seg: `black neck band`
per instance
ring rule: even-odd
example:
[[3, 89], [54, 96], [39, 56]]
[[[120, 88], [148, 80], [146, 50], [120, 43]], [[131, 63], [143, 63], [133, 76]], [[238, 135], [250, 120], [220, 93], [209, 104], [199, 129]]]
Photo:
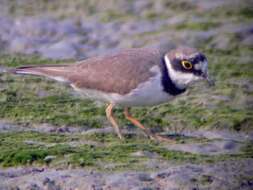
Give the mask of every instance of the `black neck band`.
[[185, 87], [184, 89], [182, 89], [178, 88], [173, 82], [170, 77], [168, 72], [167, 67], [165, 62], [164, 57], [162, 57], [161, 62], [161, 70], [162, 76], [161, 80], [163, 88], [163, 90], [171, 95], [175, 95], [174, 96], [182, 93], [186, 91]]

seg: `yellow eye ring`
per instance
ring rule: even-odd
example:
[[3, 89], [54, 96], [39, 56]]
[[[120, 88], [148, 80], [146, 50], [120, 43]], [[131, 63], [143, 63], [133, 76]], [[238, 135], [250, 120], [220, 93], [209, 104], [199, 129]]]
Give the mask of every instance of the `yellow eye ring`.
[[181, 63], [184, 68], [188, 70], [192, 69], [192, 67], [193, 67], [191, 62], [185, 60], [184, 59]]

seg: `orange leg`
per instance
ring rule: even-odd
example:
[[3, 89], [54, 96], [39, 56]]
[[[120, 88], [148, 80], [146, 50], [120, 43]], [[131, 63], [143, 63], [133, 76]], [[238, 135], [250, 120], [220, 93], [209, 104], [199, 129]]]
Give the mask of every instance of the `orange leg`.
[[163, 137], [159, 135], [153, 134], [139, 122], [136, 118], [132, 117], [130, 113], [129, 112], [129, 108], [125, 108], [124, 110], [124, 114], [126, 118], [130, 121], [136, 126], [142, 129], [148, 137], [152, 140], [156, 140], [169, 142], [173, 142], [175, 141], [164, 137]]
[[131, 124], [133, 124], [138, 127], [142, 129], [149, 138], [153, 140], [155, 139], [151, 134], [151, 132], [140, 123], [136, 118], [132, 117], [130, 113], [129, 112], [129, 108], [125, 108], [124, 110], [124, 114], [126, 118], [127, 119], [133, 123]]
[[117, 123], [113, 115], [113, 109], [114, 105], [113, 104], [109, 104], [107, 108], [106, 109], [106, 115], [108, 119], [114, 128], [118, 136], [122, 141], [123, 137], [123, 135], [122, 137], [121, 132]]

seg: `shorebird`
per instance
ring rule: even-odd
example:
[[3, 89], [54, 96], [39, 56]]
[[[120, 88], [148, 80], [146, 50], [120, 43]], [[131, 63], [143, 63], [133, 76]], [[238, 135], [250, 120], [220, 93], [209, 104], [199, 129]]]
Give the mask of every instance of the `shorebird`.
[[188, 86], [197, 81], [202, 80], [207, 80], [209, 84], [213, 84], [208, 75], [208, 62], [206, 56], [202, 53], [192, 48], [185, 47], [175, 49], [165, 53], [155, 48], [140, 48], [123, 50], [113, 54], [90, 58], [72, 64], [58, 65], [45, 65], [25, 66], [10, 70], [12, 73], [19, 74], [37, 75], [45, 77], [68, 84], [76, 91], [92, 99], [107, 102], [106, 115], [108, 119], [114, 128], [119, 138], [123, 139], [120, 129], [113, 114], [113, 108], [116, 106], [122, 106], [124, 109], [124, 115], [132, 124], [140, 128], [152, 139], [161, 139], [161, 136], [153, 134], [128, 112], [130, 107], [141, 106], [153, 106], [168, 102], [177, 96], [185, 92]]

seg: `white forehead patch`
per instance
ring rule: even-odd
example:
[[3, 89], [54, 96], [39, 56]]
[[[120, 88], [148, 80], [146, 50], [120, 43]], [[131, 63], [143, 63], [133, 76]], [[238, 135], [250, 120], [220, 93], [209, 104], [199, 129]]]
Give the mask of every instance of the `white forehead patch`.
[[194, 69], [197, 70], [202, 70], [202, 63], [197, 63], [199, 64], [194, 64]]
[[208, 65], [207, 61], [203, 61], [205, 62], [199, 62], [199, 63], [194, 65], [194, 69], [196, 70], [200, 70], [204, 73], [207, 72], [208, 66]]

